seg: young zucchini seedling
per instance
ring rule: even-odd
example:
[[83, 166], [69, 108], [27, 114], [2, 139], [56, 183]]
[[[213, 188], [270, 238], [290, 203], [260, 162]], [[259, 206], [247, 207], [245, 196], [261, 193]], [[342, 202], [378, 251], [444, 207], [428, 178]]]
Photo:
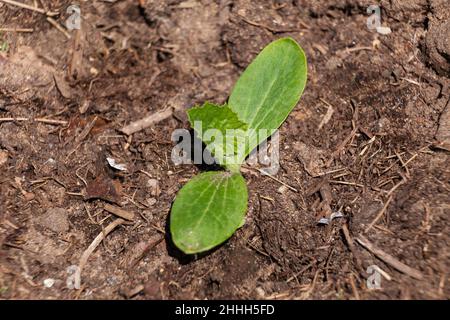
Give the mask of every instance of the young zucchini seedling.
[[[235, 85], [226, 105], [220, 106], [206, 102], [203, 106], [189, 109], [188, 114], [190, 123], [197, 135], [204, 143], [216, 160], [226, 170], [205, 172], [198, 175], [186, 184], [179, 192], [172, 207], [170, 219], [170, 230], [174, 244], [186, 254], [192, 254], [206, 251], [224, 242], [239, 228], [244, 224], [248, 198], [247, 186], [240, 172], [240, 166], [252, 150], [273, 134], [285, 120], [298, 102], [305, 87], [307, 76], [307, 64], [305, 55], [301, 47], [292, 38], [282, 38], [271, 43], [259, 54], [243, 73]], [[197, 127], [200, 122], [201, 130]]]

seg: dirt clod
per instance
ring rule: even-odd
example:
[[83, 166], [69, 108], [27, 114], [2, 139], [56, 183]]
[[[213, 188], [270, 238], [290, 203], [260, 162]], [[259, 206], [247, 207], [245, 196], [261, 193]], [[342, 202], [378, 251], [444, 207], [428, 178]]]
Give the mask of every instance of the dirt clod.
[[447, 20], [432, 23], [426, 37], [426, 43], [428, 55], [429, 55], [430, 63], [438, 73], [450, 76], [450, 19]]
[[63, 208], [49, 208], [45, 214], [37, 218], [37, 223], [41, 226], [57, 233], [67, 232], [69, 229], [69, 224], [68, 215], [67, 211]]
[[449, 145], [450, 145], [450, 99], [449, 102], [444, 110], [441, 115], [438, 130], [436, 135], [436, 139]]
[[7, 163], [8, 159], [8, 152], [3, 150], [0, 150], [0, 168]]
[[302, 142], [296, 142], [294, 145], [294, 150], [298, 153], [298, 157], [299, 161], [301, 161], [304, 166], [305, 170], [313, 177], [320, 176], [323, 172], [323, 168], [325, 164], [325, 153], [321, 150], [312, 146], [309, 146]]

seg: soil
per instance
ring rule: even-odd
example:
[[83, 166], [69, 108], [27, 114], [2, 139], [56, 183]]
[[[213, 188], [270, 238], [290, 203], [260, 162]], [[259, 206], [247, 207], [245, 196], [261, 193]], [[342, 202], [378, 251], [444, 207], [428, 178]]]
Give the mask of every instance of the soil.
[[[82, 30], [69, 31], [70, 39], [46, 20], [46, 15], [0, 2], [0, 26], [10, 28], [31, 28], [33, 32], [0, 32], [0, 274], [0, 299], [450, 299], [450, 203], [449, 38], [450, 8], [446, 0], [381, 1], [382, 23], [393, 31], [385, 36], [367, 28], [367, 7], [375, 1], [331, 0], [327, 1], [173, 0], [81, 1]], [[280, 167], [276, 178], [294, 188], [288, 188], [250, 168], [244, 171], [249, 190], [249, 207], [246, 223], [231, 239], [211, 252], [196, 256], [184, 256], [173, 246], [167, 232], [167, 218], [178, 189], [202, 169], [193, 165], [175, 166], [170, 159], [174, 144], [170, 134], [177, 128], [190, 128], [184, 110], [207, 100], [223, 104], [238, 76], [265, 45], [282, 36], [291, 36], [301, 44], [308, 58], [308, 83], [302, 99], [281, 128]], [[68, 267], [79, 264], [82, 255], [92, 242], [116, 217], [103, 208], [108, 202], [134, 214], [134, 221], [119, 224], [94, 250], [82, 271], [80, 289], [68, 289]], [[168, 107], [175, 112], [168, 118], [128, 137], [119, 130], [125, 125]], [[383, 252], [421, 273], [421, 280], [399, 270], [356, 242], [362, 235]], [[68, 18], [67, 7], [73, 3], [67, 0], [35, 1], [48, 10], [60, 12], [53, 19], [62, 26]], [[367, 285], [371, 265], [379, 266], [391, 279], [382, 278], [378, 290]], [[318, 218], [339, 211], [344, 216], [318, 226]], [[113, 170], [106, 161], [106, 156], [126, 165], [128, 171]], [[13, 120], [24, 116], [35, 121]], [[42, 119], [59, 120], [50, 124]]]

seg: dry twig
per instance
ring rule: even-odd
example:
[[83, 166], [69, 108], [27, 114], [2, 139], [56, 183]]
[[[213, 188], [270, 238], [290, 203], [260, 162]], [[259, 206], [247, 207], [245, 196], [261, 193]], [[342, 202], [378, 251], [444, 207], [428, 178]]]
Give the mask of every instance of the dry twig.
[[244, 168], [252, 170], [255, 170], [259, 172], [263, 175], [267, 176], [277, 182], [283, 185], [289, 189], [293, 191], [298, 193], [298, 190], [282, 181], [270, 174], [259, 168], [255, 169], [248, 167], [245, 166]]
[[372, 253], [380, 259], [393, 267], [397, 270], [415, 279], [419, 280], [423, 279], [423, 274], [419, 271], [408, 266], [400, 261], [396, 258], [390, 255], [378, 248], [374, 245], [366, 238], [362, 235], [355, 239], [359, 244]]
[[118, 226], [124, 223], [125, 221], [124, 219], [118, 218], [110, 223], [103, 231], [99, 233], [89, 246], [83, 253], [80, 259], [80, 260], [77, 271], [75, 275], [76, 279], [78, 279], [78, 281], [76, 280], [75, 282], [81, 283], [81, 273], [87, 262], [90, 256], [105, 237], [111, 232]]
[[363, 270], [361, 261], [357, 252], [353, 239], [350, 234], [350, 233], [346, 223], [342, 227], [342, 231], [343, 233], [349, 248], [352, 254], [356, 264], [360, 271]]
[[115, 206], [108, 204], [107, 203], [104, 207], [105, 210], [117, 216], [126, 220], [133, 221], [134, 219], [134, 214], [131, 212], [127, 211]]
[[51, 119], [39, 118], [32, 119], [30, 118], [21, 117], [15, 118], [11, 117], [7, 117], [5, 118], [0, 118], [0, 122], [4, 122], [23, 121], [32, 121], [39, 122], [47, 124], [60, 125], [67, 125], [69, 121]]
[[133, 122], [126, 126], [121, 129], [121, 131], [127, 135], [130, 135], [137, 132], [149, 127], [152, 125], [168, 118], [173, 114], [173, 109], [171, 108], [167, 108], [167, 109], [155, 113], [149, 116], [134, 122]]
[[0, 28], [0, 32], [14, 32], [25, 33], [29, 33], [34, 32], [34, 29], [30, 28]]
[[364, 233], [367, 233], [378, 221], [383, 215], [385, 212], [388, 206], [392, 200], [392, 195], [391, 195], [386, 202], [383, 207], [377, 215], [373, 220], [368, 226], [365, 230]]
[[34, 11], [39, 13], [44, 14], [48, 16], [54, 16], [58, 14], [57, 12], [48, 11], [44, 10], [44, 9], [29, 5], [19, 2], [11, 0], [0, 0], [0, 2], [1, 2], [18, 7], [29, 10]]
[[67, 39], [71, 39], [71, 36], [66, 29], [59, 24], [58, 23], [56, 20], [51, 17], [47, 17], [47, 21], [51, 24], [58, 30], [64, 34], [64, 35]]
[[265, 29], [273, 34], [283, 33], [292, 32], [298, 32], [299, 30], [295, 28], [285, 29], [276, 29], [266, 25], [253, 21], [249, 19], [243, 15], [238, 13], [237, 15], [246, 23], [253, 26]]

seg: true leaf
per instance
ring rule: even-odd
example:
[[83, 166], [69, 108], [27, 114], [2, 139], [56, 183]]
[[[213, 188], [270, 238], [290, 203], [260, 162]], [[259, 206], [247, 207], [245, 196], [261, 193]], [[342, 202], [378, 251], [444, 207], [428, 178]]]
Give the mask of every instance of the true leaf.
[[237, 159], [243, 156], [233, 157], [244, 153], [245, 141], [247, 134], [247, 124], [239, 120], [237, 114], [226, 105], [219, 106], [206, 102], [202, 107], [195, 107], [188, 110], [188, 115], [190, 123], [199, 137], [206, 145], [208, 149], [213, 155], [217, 159], [218, 163], [230, 168], [234, 165], [240, 165]]
[[[282, 38], [266, 46], [241, 75], [232, 92], [228, 102], [229, 107], [236, 113], [240, 120], [248, 124], [250, 134], [244, 157], [269, 136], [281, 125], [298, 102], [306, 84], [307, 74], [307, 63], [305, 55], [300, 46], [292, 38]], [[268, 129], [266, 133], [258, 134], [258, 129]]]
[[233, 173], [222, 171], [217, 172], [206, 172], [199, 175], [194, 178], [183, 187], [178, 193], [172, 208], [170, 219], [170, 228], [173, 241], [177, 247], [187, 254], [196, 253], [206, 251], [222, 243], [230, 237], [237, 229], [243, 225], [247, 206], [248, 196], [247, 189], [244, 178], [238, 173]]

